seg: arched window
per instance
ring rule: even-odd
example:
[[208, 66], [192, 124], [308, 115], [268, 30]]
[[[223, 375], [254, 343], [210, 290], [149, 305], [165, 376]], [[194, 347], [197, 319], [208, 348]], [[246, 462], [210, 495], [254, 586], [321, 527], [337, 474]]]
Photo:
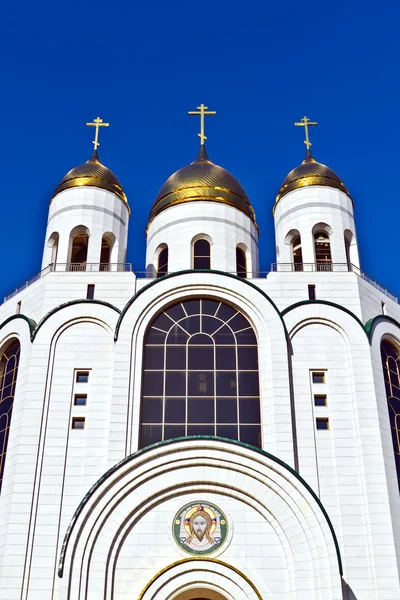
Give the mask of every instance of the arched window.
[[100, 259], [100, 270], [103, 271], [108, 271], [110, 266], [111, 256], [111, 246], [109, 240], [104, 236], [103, 235], [102, 241]]
[[150, 325], [145, 335], [142, 389], [140, 447], [144, 447], [159, 441], [184, 436], [199, 435], [220, 436], [242, 441], [261, 448], [260, 404], [259, 389], [258, 354], [256, 336], [248, 320], [235, 308], [215, 300], [197, 298], [183, 301], [168, 308], [156, 317]]
[[86, 270], [86, 265], [88, 250], [88, 242], [89, 238], [88, 231], [84, 227], [79, 227], [71, 232], [70, 253], [70, 263], [69, 270]]
[[53, 232], [49, 239], [47, 244], [46, 255], [46, 263], [55, 265], [57, 261], [58, 248], [59, 242], [59, 232]]
[[165, 246], [160, 252], [158, 256], [157, 278], [162, 277], [162, 276], [167, 274], [168, 272], [168, 246]]
[[18, 340], [14, 340], [9, 343], [0, 360], [0, 491], [1, 493], [7, 449], [15, 391], [18, 371], [20, 351], [20, 344]]
[[199, 239], [193, 243], [193, 269], [211, 269], [211, 247], [209, 241], [205, 239]]
[[332, 261], [330, 243], [330, 239], [328, 233], [324, 231], [319, 231], [314, 234], [315, 252], [316, 263], [317, 267], [317, 271], [332, 271]]
[[302, 236], [298, 235], [293, 238], [292, 243], [292, 252], [294, 268], [295, 271], [303, 271], [303, 262], [301, 242], [301, 237]]
[[400, 351], [393, 343], [386, 339], [381, 342], [381, 353], [386, 391], [393, 446], [398, 480], [400, 488]]
[[247, 264], [246, 255], [244, 251], [240, 247], [236, 247], [236, 271], [238, 276], [245, 278], [247, 277]]

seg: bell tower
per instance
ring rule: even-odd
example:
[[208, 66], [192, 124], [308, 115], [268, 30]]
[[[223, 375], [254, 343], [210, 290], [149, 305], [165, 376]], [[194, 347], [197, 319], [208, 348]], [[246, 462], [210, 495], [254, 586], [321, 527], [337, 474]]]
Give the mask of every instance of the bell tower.
[[359, 268], [359, 259], [353, 209], [353, 201], [347, 188], [339, 176], [331, 169], [325, 165], [316, 161], [312, 155], [308, 127], [318, 125], [307, 117], [303, 117], [300, 122], [295, 122], [294, 125], [304, 127], [305, 135], [306, 154], [303, 162], [286, 176], [277, 195], [273, 211], [275, 224], [277, 270], [338, 270], [349, 271], [354, 267]]
[[108, 127], [108, 124], [98, 117], [92, 122], [86, 125], [95, 127], [94, 148], [91, 158], [85, 163], [74, 168], [66, 174], [51, 198], [42, 264], [42, 269], [51, 264], [54, 270], [119, 270], [125, 261], [130, 210], [125, 192], [115, 174], [101, 163], [98, 154], [100, 127]]

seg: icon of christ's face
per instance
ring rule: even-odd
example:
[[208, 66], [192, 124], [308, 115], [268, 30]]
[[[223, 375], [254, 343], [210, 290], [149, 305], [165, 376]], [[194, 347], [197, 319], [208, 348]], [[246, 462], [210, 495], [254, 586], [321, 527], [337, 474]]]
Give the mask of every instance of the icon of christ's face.
[[207, 522], [205, 518], [201, 516], [197, 516], [193, 521], [193, 530], [195, 534], [199, 541], [203, 541], [202, 540], [205, 534], [207, 527]]

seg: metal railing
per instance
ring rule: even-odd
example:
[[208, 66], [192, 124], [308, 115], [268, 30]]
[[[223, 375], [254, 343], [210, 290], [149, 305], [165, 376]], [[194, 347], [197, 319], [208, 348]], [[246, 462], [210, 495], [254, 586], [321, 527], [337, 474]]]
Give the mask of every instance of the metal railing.
[[272, 263], [271, 268], [271, 272], [353, 272], [366, 281], [371, 285], [391, 299], [396, 302], [398, 302], [398, 297], [382, 286], [375, 280], [362, 271], [360, 268], [353, 264], [349, 265], [346, 263]]
[[[94, 273], [105, 272], [132, 272], [132, 267], [131, 263], [58, 263], [49, 265], [12, 292], [4, 297], [4, 303], [46, 275], [51, 272], [72, 272], [76, 273], [80, 272], [85, 273], [90, 272]], [[272, 263], [270, 272], [353, 272], [366, 281], [371, 285], [394, 301], [398, 303], [398, 297], [382, 286], [356, 266], [345, 263]], [[153, 279], [157, 278], [157, 273], [146, 271], [135, 272], [136, 278], [142, 278]], [[265, 278], [269, 272], [247, 273], [247, 279]]]

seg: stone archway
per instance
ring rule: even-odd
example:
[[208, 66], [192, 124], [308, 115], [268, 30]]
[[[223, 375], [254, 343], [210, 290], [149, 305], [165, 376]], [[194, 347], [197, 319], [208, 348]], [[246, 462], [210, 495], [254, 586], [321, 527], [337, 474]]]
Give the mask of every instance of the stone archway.
[[173, 596], [171, 600], [227, 600], [226, 597], [217, 591], [211, 589], [201, 588], [197, 588], [195, 589], [188, 590], [178, 593], [178, 596]]

